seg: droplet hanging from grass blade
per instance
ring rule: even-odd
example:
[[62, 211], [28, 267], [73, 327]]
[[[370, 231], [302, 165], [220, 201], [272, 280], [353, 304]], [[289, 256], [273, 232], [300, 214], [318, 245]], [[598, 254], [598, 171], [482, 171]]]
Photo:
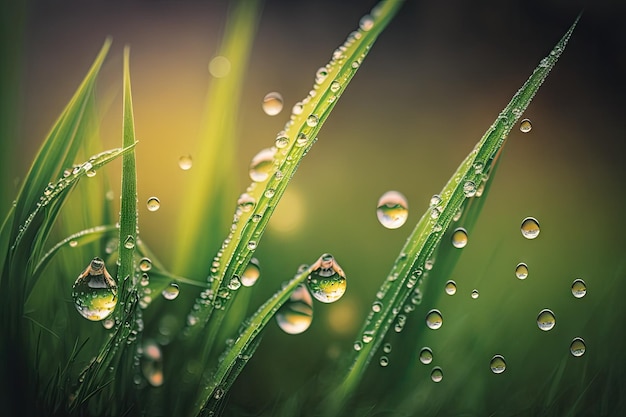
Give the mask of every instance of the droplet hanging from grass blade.
[[523, 133], [527, 133], [531, 131], [532, 129], [532, 124], [530, 120], [526, 118], [527, 119], [523, 119], [520, 123], [520, 131]]
[[299, 285], [294, 291], [287, 302], [280, 308], [276, 314], [276, 320], [279, 326], [285, 333], [292, 334], [299, 334], [307, 330], [311, 325], [313, 317], [313, 301], [310, 293], [304, 285]]
[[452, 234], [451, 241], [452, 239], [452, 245], [456, 248], [463, 248], [467, 245], [468, 241], [468, 237], [467, 232], [464, 228], [456, 228]]
[[103, 260], [97, 257], [92, 260], [87, 268], [79, 275], [72, 288], [72, 296], [76, 308], [81, 315], [87, 319], [93, 321], [103, 320], [113, 312], [117, 303], [117, 284], [107, 270]]
[[328, 254], [323, 254], [312, 267], [312, 271], [307, 280], [307, 285], [313, 297], [319, 301], [326, 303], [331, 303], [336, 301], [343, 296], [346, 290], [347, 283], [345, 274], [332, 255]]

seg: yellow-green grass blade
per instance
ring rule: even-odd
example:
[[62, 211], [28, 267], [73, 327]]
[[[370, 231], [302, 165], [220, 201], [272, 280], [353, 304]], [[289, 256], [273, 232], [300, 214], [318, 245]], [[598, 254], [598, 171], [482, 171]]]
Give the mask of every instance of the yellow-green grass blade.
[[357, 336], [356, 348], [351, 355], [350, 364], [338, 385], [332, 391], [326, 403], [327, 414], [338, 414], [347, 399], [354, 393], [368, 365], [408, 298], [419, 290], [424, 280], [426, 262], [431, 261], [444, 235], [452, 223], [452, 219], [468, 198], [474, 197], [475, 193], [488, 178], [485, 174], [489, 173], [509, 133], [531, 101], [562, 53], [578, 21], [578, 17], [573, 24], [548, 55], [542, 60], [522, 87], [520, 88], [474, 148], [463, 161], [439, 194], [440, 199], [423, 214], [406, 243], [377, 295], [381, 305], [380, 311], [371, 311]]

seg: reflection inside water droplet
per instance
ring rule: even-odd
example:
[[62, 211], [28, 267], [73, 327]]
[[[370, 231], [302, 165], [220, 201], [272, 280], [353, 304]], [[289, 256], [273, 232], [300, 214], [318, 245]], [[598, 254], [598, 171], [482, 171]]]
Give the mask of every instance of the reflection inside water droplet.
[[[311, 295], [305, 286], [301, 284], [294, 290], [289, 299], [278, 311], [275, 316], [279, 327], [285, 332], [289, 334], [299, 334], [308, 329], [311, 324], [313, 316], [313, 303]], [[355, 349], [359, 350], [356, 345], [355, 343]]]
[[186, 170], [184, 171], [191, 169], [193, 163], [192, 161], [192, 157], [189, 155], [184, 155], [179, 157], [178, 164], [181, 170]]
[[435, 367], [431, 372], [431, 379], [432, 381], [437, 383], [442, 381], [443, 377], [443, 373], [441, 368], [439, 367]]
[[96, 321], [102, 320], [109, 316], [113, 311], [117, 303], [117, 287], [116, 283], [107, 270], [103, 260], [97, 257], [92, 260], [87, 268], [79, 275], [72, 288], [72, 296], [76, 308], [81, 315], [89, 320]]
[[145, 257], [139, 261], [139, 267], [140, 271], [145, 272], [149, 271], [152, 267], [152, 264], [150, 259]]
[[453, 281], [451, 280], [447, 282], [445, 286], [445, 290], [446, 294], [450, 295], [454, 295], [456, 293], [457, 289], [456, 283]]
[[471, 294], [471, 298], [474, 299], [480, 298], [479, 297], [479, 291], [477, 289], [473, 289], [475, 290], [472, 290]]
[[405, 196], [396, 191], [388, 191], [379, 198], [376, 211], [379, 222], [385, 227], [389, 229], [395, 229], [401, 227], [406, 221], [408, 217], [408, 204]]

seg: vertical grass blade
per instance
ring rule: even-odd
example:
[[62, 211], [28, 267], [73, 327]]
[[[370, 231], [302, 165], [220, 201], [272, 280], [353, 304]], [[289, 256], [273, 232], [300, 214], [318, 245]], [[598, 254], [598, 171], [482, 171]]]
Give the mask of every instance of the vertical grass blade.
[[547, 56], [542, 60], [522, 87], [517, 92], [474, 148], [463, 161], [439, 194], [440, 200], [426, 211], [418, 222], [394, 264], [389, 275], [378, 291], [379, 299], [383, 306], [379, 312], [370, 312], [358, 336], [359, 349], [352, 352], [349, 367], [341, 378], [341, 382], [329, 395], [326, 408], [327, 414], [336, 415], [358, 386], [364, 372], [387, 332], [395, 320], [409, 296], [419, 289], [423, 281], [426, 261], [431, 260], [442, 238], [449, 227], [454, 216], [468, 198], [475, 198], [476, 191], [488, 180], [496, 157], [501, 150], [509, 133], [531, 101], [562, 53], [578, 21], [580, 15], [561, 39]]

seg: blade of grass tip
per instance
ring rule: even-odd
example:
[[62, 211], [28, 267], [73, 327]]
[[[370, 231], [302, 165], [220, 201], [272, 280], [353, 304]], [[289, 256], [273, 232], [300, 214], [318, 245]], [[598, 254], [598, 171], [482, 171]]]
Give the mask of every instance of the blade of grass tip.
[[388, 277], [377, 294], [382, 294], [380, 301], [383, 306], [379, 312], [371, 311], [360, 331], [356, 349], [352, 353], [349, 367], [341, 378], [338, 386], [333, 389], [325, 403], [327, 415], [336, 415], [357, 387], [367, 366], [408, 297], [419, 288], [424, 274], [425, 264], [432, 256], [457, 211], [469, 197], [473, 196], [488, 178], [483, 174], [489, 172], [508, 135], [561, 55], [580, 17], [579, 15], [573, 24], [552, 50], [549, 55], [542, 60], [522, 87], [515, 95], [452, 176], [439, 195], [440, 201], [428, 208], [417, 224], [394, 264]]
[[197, 254], [215, 251], [220, 238], [215, 232], [224, 230], [227, 225], [224, 221], [228, 215], [229, 207], [227, 202], [235, 197], [228, 194], [235, 186], [234, 170], [234, 158], [237, 130], [237, 117], [243, 83], [263, 2], [256, 0], [240, 0], [230, 2], [229, 14], [221, 43], [215, 59], [227, 60], [230, 69], [226, 76], [218, 75], [212, 79], [206, 100], [205, 124], [194, 159], [199, 168], [190, 171], [190, 181], [186, 186], [188, 190], [179, 223], [180, 238], [176, 248], [174, 271], [185, 276], [201, 276], [206, 273], [205, 265], [197, 262]]
[[[207, 323], [214, 312], [216, 317], [212, 319], [205, 337], [208, 348], [205, 353], [209, 352], [224, 319], [240, 285], [239, 279], [249, 262], [276, 206], [300, 163], [317, 139], [317, 134], [379, 35], [384, 30], [403, 4], [401, 0], [379, 2], [369, 13], [361, 18], [359, 28], [350, 34], [344, 43], [335, 50], [330, 61], [317, 71], [314, 88], [302, 101], [296, 104], [289, 120], [278, 135], [279, 149], [273, 148], [273, 159], [271, 168], [266, 177], [252, 183], [238, 203], [231, 229], [215, 259], [208, 281], [211, 285], [210, 294], [211, 304], [199, 297], [189, 316], [187, 333], [191, 336], [197, 335]], [[253, 209], [244, 203], [239, 204], [242, 200], [253, 201]]]

